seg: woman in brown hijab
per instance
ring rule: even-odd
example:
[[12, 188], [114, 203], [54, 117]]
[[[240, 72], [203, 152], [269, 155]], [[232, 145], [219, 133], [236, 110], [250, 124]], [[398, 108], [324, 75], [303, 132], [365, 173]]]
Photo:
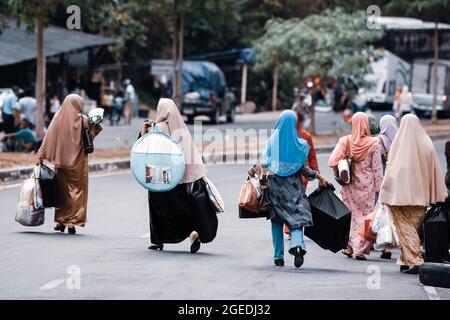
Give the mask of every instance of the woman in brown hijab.
[[38, 153], [39, 161], [47, 160], [55, 166], [58, 182], [60, 186], [62, 207], [55, 209], [55, 221], [57, 224], [54, 229], [63, 232], [67, 226], [69, 234], [76, 234], [75, 226], [79, 226], [84, 227], [86, 221], [87, 209], [88, 187], [88, 157], [84, 152], [81, 135], [82, 129], [82, 121], [85, 128], [89, 128], [91, 136], [95, 137], [102, 129], [100, 125], [94, 125], [90, 124], [87, 117], [81, 114], [83, 102], [82, 98], [78, 95], [74, 94], [70, 94], [64, 100], [61, 107], [56, 113], [51, 122]]
[[385, 176], [381, 188], [379, 202], [388, 205], [391, 210], [393, 221], [399, 236], [401, 245], [401, 254], [397, 261], [400, 266], [400, 271], [409, 274], [418, 274], [420, 265], [424, 263], [420, 249], [420, 239], [417, 231], [423, 221], [427, 207], [438, 202], [444, 202], [447, 195], [444, 179], [434, 145], [422, 126], [419, 119], [415, 115], [409, 114], [402, 118], [399, 130], [392, 144], [389, 154]]
[[[185, 156], [185, 174], [179, 185], [167, 192], [148, 192], [150, 224], [150, 238], [152, 245], [148, 249], [157, 250], [163, 250], [163, 243], [178, 243], [190, 236], [191, 244], [190, 251], [195, 254], [200, 248], [200, 244], [212, 241], [216, 235], [218, 223], [215, 213], [211, 214], [201, 211], [191, 199], [188, 189], [191, 184], [199, 184], [202, 178], [206, 176], [207, 170], [200, 155], [193, 142], [189, 131], [175, 103], [170, 99], [162, 98], [159, 102], [157, 108], [156, 122], [159, 127], [179, 143]], [[148, 120], [143, 126], [140, 135], [145, 134], [153, 122]]]

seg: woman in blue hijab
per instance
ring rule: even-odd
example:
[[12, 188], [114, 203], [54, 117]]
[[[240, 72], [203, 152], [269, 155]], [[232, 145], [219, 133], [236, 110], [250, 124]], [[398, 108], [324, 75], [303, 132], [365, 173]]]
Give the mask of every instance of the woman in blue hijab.
[[[309, 150], [309, 144], [299, 136], [296, 129], [297, 119], [295, 112], [287, 110], [281, 113], [278, 120], [273, 133], [267, 142], [263, 155], [263, 166], [268, 172], [268, 194], [271, 205], [269, 215], [272, 225], [272, 234], [274, 250], [274, 263], [278, 266], [284, 266], [284, 247], [283, 224], [287, 225], [291, 232], [291, 239], [289, 247], [289, 253], [294, 256], [294, 264], [298, 269], [303, 263], [306, 250], [303, 235], [303, 227], [312, 226], [312, 218], [310, 205], [301, 178], [301, 174], [309, 180], [318, 179], [321, 186], [327, 185], [327, 180], [316, 171], [311, 169], [305, 165]], [[253, 174], [256, 170], [255, 166], [249, 172]]]

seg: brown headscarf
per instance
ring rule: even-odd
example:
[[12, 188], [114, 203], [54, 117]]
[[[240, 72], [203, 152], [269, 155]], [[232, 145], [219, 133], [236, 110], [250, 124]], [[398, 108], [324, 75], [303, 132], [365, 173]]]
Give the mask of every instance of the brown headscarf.
[[50, 124], [38, 153], [39, 159], [48, 161], [56, 166], [69, 168], [75, 165], [75, 163], [82, 149], [81, 133], [82, 109], [83, 100], [78, 94], [69, 94], [64, 100], [61, 107], [54, 116]]
[[444, 182], [444, 178], [440, 166], [438, 158], [434, 145], [422, 126], [419, 119], [415, 115], [409, 114], [403, 117], [401, 121], [399, 130], [393, 142], [389, 153], [387, 167], [381, 190], [379, 199], [382, 203], [393, 206], [428, 206], [435, 203], [444, 201], [447, 193]]
[[351, 154], [357, 162], [361, 161], [366, 158], [379, 143], [379, 139], [373, 138], [370, 133], [368, 115], [362, 112], [356, 112], [352, 118], [352, 130], [351, 135], [342, 137], [333, 151], [329, 159], [328, 165], [331, 167], [336, 167], [339, 161], [345, 158], [346, 152], [346, 144], [348, 139], [350, 139], [350, 152]]
[[195, 181], [205, 176], [206, 176], [207, 170], [200, 154], [195, 146], [190, 133], [175, 103], [171, 99], [163, 98], [158, 101], [157, 110], [156, 121], [159, 127], [168, 133], [173, 139], [179, 143], [184, 152], [186, 164], [185, 173], [181, 183], [186, 183]]

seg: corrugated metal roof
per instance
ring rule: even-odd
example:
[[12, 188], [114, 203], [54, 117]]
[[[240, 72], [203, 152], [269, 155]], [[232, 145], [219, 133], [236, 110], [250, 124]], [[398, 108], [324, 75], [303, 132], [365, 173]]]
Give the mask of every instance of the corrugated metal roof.
[[[50, 26], [44, 29], [44, 52], [47, 57], [53, 56], [61, 53], [73, 51], [95, 46], [98, 46], [121, 43], [116, 39], [90, 34], [75, 30], [71, 30], [53, 26]], [[29, 60], [36, 59], [36, 33], [27, 32], [24, 26], [18, 28], [14, 22], [10, 22], [8, 27], [0, 34], [0, 65], [9, 65]]]

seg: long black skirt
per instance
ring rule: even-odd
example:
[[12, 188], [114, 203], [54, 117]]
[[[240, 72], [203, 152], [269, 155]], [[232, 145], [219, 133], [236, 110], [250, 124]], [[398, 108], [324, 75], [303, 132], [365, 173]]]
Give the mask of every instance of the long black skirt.
[[206, 191], [203, 179], [200, 179], [192, 183], [182, 184], [167, 192], [148, 192], [150, 223], [150, 239], [152, 244], [173, 243], [179, 243], [189, 237], [192, 231], [197, 231], [201, 242], [206, 243], [211, 242], [216, 236], [218, 225], [217, 217], [209, 201]]

